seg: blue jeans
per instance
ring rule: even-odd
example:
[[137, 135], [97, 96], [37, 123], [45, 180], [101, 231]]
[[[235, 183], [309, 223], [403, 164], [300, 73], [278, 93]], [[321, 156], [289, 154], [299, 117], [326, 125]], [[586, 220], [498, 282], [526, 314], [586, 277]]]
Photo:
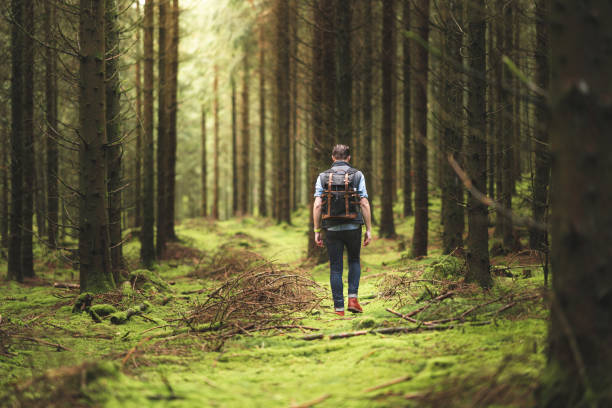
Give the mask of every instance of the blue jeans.
[[330, 280], [335, 310], [343, 309], [344, 304], [342, 274], [343, 272], [343, 254], [344, 248], [346, 245], [348, 256], [348, 286], [349, 284], [348, 293], [349, 297], [357, 297], [360, 277], [360, 257], [361, 235], [361, 228], [341, 231], [327, 231], [326, 236], [326, 244], [330, 262]]

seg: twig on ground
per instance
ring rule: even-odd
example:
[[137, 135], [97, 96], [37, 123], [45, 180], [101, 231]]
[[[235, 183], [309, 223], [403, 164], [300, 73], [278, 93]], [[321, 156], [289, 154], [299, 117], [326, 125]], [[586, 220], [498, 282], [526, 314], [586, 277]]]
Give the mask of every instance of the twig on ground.
[[291, 405], [291, 408], [309, 408], [322, 402], [331, 397], [331, 394], [325, 394], [313, 400], [299, 404], [295, 404]]
[[50, 342], [40, 339], [32, 337], [20, 336], [16, 336], [17, 338], [21, 338], [21, 339], [33, 342], [43, 345], [54, 347], [59, 351], [61, 350], [66, 351], [71, 351], [73, 350], [69, 348], [58, 343], [54, 343]]
[[408, 381], [412, 379], [412, 376], [402, 376], [404, 377], [397, 378], [395, 379], [363, 390], [364, 393], [368, 393], [379, 389], [384, 388], [403, 382]]

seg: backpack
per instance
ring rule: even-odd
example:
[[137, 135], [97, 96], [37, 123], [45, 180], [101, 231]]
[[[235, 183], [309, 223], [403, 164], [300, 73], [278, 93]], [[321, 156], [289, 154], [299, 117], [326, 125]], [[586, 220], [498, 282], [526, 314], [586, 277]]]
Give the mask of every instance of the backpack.
[[323, 190], [322, 199], [322, 213], [323, 227], [347, 223], [363, 223], [360, 204], [360, 193], [358, 189], [361, 174], [354, 168], [347, 166], [335, 166], [320, 175]]

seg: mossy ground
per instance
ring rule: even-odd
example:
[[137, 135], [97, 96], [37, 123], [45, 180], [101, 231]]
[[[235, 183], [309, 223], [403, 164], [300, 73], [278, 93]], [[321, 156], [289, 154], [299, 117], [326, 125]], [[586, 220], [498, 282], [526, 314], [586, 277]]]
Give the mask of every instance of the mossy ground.
[[[159, 263], [153, 272], [169, 284], [167, 292], [152, 284], [139, 293], [124, 296], [118, 306], [122, 311], [147, 299], [153, 307], [142, 316], [134, 316], [124, 325], [112, 325], [107, 318], [96, 324], [87, 313], [73, 314], [71, 310], [77, 291], [53, 288], [53, 281], [75, 282], [79, 275], [52, 255], [40, 253], [36, 267], [39, 280], [24, 284], [3, 282], [0, 288], [1, 341], [0, 356], [0, 406], [75, 406], [140, 407], [200, 407], [205, 406], [284, 407], [321, 398], [320, 407], [423, 406], [533, 406], [532, 393], [545, 364], [544, 351], [548, 313], [540, 303], [494, 317], [492, 323], [484, 326], [465, 326], [450, 330], [391, 335], [369, 335], [333, 340], [301, 341], [302, 333], [296, 330], [236, 336], [215, 352], [193, 333], [162, 341], [154, 336], [172, 330], [164, 326], [184, 315], [191, 306], [204, 300], [214, 281], [187, 276], [200, 261], [196, 255]], [[397, 222], [398, 240], [377, 239], [363, 251], [360, 295], [366, 313], [339, 318], [331, 312], [327, 265], [311, 267], [312, 275], [328, 293], [319, 313], [308, 316], [302, 324], [319, 328], [325, 334], [401, 324], [401, 319], [385, 311], [388, 306], [405, 313], [416, 308], [415, 299], [407, 298], [398, 306], [397, 300], [376, 298], [387, 275], [416, 276], [441, 258], [437, 240], [437, 223], [431, 223], [431, 255], [418, 261], [409, 259], [412, 219]], [[245, 218], [214, 223], [201, 219], [186, 220], [176, 229], [183, 245], [206, 254], [229, 242], [291, 267], [302, 267], [305, 253], [307, 209], [296, 212], [293, 226], [278, 225], [268, 220]], [[117, 370], [81, 383], [75, 400], [49, 399], [49, 389], [25, 385], [49, 370], [88, 362], [111, 362]], [[521, 294], [543, 286], [541, 268], [534, 264], [528, 277], [495, 277], [495, 287], [488, 293], [479, 292], [443, 301], [437, 311], [452, 316], [472, 305], [508, 293]], [[125, 254], [135, 269], [139, 249], [137, 239], [125, 246]], [[410, 379], [371, 391], [367, 389], [403, 377]], [[520, 258], [495, 258], [495, 264], [520, 263]], [[52, 345], [42, 344], [27, 338], [41, 339]], [[432, 219], [439, 204], [434, 199]], [[422, 319], [437, 317], [424, 312]], [[56, 343], [69, 350], [57, 351]]]

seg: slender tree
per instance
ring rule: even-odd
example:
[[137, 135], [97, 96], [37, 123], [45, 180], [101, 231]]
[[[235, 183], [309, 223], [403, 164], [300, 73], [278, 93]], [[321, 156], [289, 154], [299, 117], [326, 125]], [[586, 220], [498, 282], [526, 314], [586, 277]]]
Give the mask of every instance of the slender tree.
[[290, 192], [289, 157], [290, 159], [289, 138], [290, 127], [288, 106], [290, 81], [289, 74], [289, 49], [290, 45], [289, 36], [289, 6], [285, 0], [276, 0], [275, 8], [276, 14], [276, 63], [275, 72], [276, 76], [277, 138], [279, 142], [279, 155], [277, 159], [277, 171], [279, 183], [278, 200], [279, 198], [279, 210], [277, 221], [282, 222], [291, 223]]
[[108, 219], [105, 150], [108, 142], [106, 137], [105, 64], [103, 56], [105, 55], [105, 0], [81, 0], [79, 32], [80, 44], [80, 72], [79, 79], [80, 87], [79, 104], [80, 166], [79, 178], [80, 206], [79, 241], [80, 286], [81, 292], [104, 292], [114, 287], [110, 254], [110, 243]]
[[[423, 45], [415, 44], [414, 51], [415, 72], [414, 97], [414, 114], [415, 136], [414, 140], [415, 172], [415, 217], [412, 246], [413, 256], [422, 256], [427, 255], [428, 239], [428, 170], [427, 125], [428, 99], [427, 95], [428, 75], [428, 51]], [[429, 0], [420, 0], [416, 2], [415, 15], [415, 29], [422, 41], [429, 41]]]
[[266, 197], [266, 111], [265, 58], [264, 24], [260, 20], [259, 35], [259, 120], [259, 204], [259, 215], [264, 217], [268, 215]]
[[178, 0], [172, 0], [171, 12], [169, 16], [168, 27], [171, 33], [169, 40], [168, 53], [168, 113], [168, 143], [167, 166], [167, 189], [166, 204], [167, 214], [164, 225], [166, 232], [165, 234], [168, 240], [176, 241], [178, 239], [176, 235], [174, 222], [175, 216], [176, 176], [177, 144], [177, 124], [178, 102], [179, 44], [179, 17], [180, 13]]
[[[534, 145], [535, 159], [535, 172], [533, 186], [533, 219], [541, 224], [545, 223], [545, 217], [548, 200], [548, 188], [550, 177], [550, 161], [548, 149], [549, 136], [548, 135], [549, 113], [545, 97], [541, 95], [536, 95], [535, 111], [536, 129]], [[536, 82], [540, 89], [547, 90], [549, 74], [548, 57], [548, 26], [546, 20], [548, 12], [547, 5], [548, 0], [537, 0], [536, 6]], [[547, 231], [533, 227], [530, 231], [530, 248], [542, 251], [547, 250]]]
[[373, 95], [373, 63], [374, 59], [373, 50], [373, 38], [374, 24], [372, 10], [372, 0], [363, 0], [364, 12], [363, 22], [364, 42], [363, 90], [362, 111], [363, 109], [363, 145], [362, 164], [361, 169], [364, 175], [369, 182], [367, 186], [368, 192], [368, 199], [371, 209], [372, 222], [374, 222], [373, 200], [375, 193], [375, 186], [373, 174], [374, 170], [373, 151], [373, 109], [372, 105]]
[[610, 47], [612, 4], [604, 0], [584, 2], [557, 0], [552, 3], [550, 33], [552, 56], [551, 60], [552, 74], [550, 83], [552, 168], [552, 205], [551, 216], [553, 287], [550, 328], [548, 338], [548, 366], [538, 407], [607, 407], [612, 405], [612, 378], [609, 373], [612, 368], [610, 310], [612, 295], [612, 251], [610, 247], [610, 228], [612, 220], [609, 204], [612, 199], [609, 176], [612, 169], [610, 154], [612, 150], [610, 103], [612, 84], [609, 80], [609, 73], [612, 68], [612, 51]]
[[[0, 208], [0, 232], [2, 248], [8, 248], [9, 242], [9, 193], [9, 154], [8, 154], [10, 147], [10, 132], [4, 121], [2, 123], [2, 132], [1, 167], [0, 172], [2, 180], [2, 200]], [[3, 107], [3, 116], [6, 117], [6, 111]]]
[[[452, 155], [458, 159], [462, 150], [463, 99], [463, 85], [461, 73], [457, 70], [456, 66], [461, 66], [462, 55], [461, 57], [462, 33], [460, 27], [462, 19], [462, 0], [451, 0], [443, 10], [444, 42], [444, 51], [447, 58], [453, 61], [453, 65], [445, 64], [442, 82], [442, 90], [443, 94], [441, 104], [443, 109], [442, 116], [442, 155]], [[442, 236], [444, 253], [448, 253], [463, 245], [464, 220], [463, 201], [463, 189], [460, 179], [447, 160], [441, 160], [440, 164], [442, 176], [442, 219], [443, 229]]]
[[393, 217], [393, 212], [392, 191], [394, 187], [394, 173], [393, 164], [390, 157], [393, 153], [392, 144], [392, 140], [394, 136], [392, 125], [393, 94], [392, 83], [392, 78], [395, 74], [395, 67], [396, 51], [394, 47], [395, 42], [393, 38], [394, 32], [393, 26], [395, 23], [395, 0], [383, 0], [382, 40], [382, 151], [387, 152], [383, 158], [382, 179], [381, 216], [380, 231], [380, 235], [384, 237], [391, 237], [395, 235], [395, 229]]
[[240, 185], [239, 181], [242, 176], [238, 170], [238, 150], [237, 127], [237, 115], [236, 92], [236, 87], [233, 72], [230, 77], [231, 95], [231, 109], [232, 153], [231, 163], [232, 167], [232, 214], [237, 216], [239, 207], [239, 189]]
[[214, 120], [213, 159], [213, 193], [212, 216], [215, 220], [219, 219], [219, 114], [218, 85], [218, 68], [215, 64], [214, 71], [213, 94], [214, 99], [213, 110]]
[[157, 108], [158, 110], [157, 135], [157, 218], [156, 241], [156, 254], [159, 258], [163, 257], [166, 245], [168, 239], [166, 227], [166, 217], [168, 217], [167, 198], [168, 200], [168, 157], [170, 146], [169, 142], [168, 125], [169, 100], [168, 95], [168, 81], [169, 71], [167, 62], [168, 46], [168, 40], [167, 33], [169, 24], [168, 11], [168, 0], [159, 0], [158, 5], [159, 18], [158, 31], [158, 102]]
[[59, 170], [57, 137], [58, 117], [57, 67], [57, 53], [54, 48], [55, 44], [52, 28], [54, 27], [56, 20], [56, 8], [52, 2], [44, 2], [45, 11], [44, 26], [44, 30], [45, 40], [50, 46], [45, 49], [45, 94], [46, 146], [47, 180], [47, 234], [49, 247], [53, 248], [57, 246], [58, 230], [59, 192], [57, 175]]
[[154, 23], [154, 9], [153, 0], [146, 0], [144, 7], [144, 78], [143, 119], [144, 123], [143, 146], [143, 185], [144, 189], [142, 198], [143, 220], [141, 235], [141, 259], [145, 267], [151, 267], [155, 259], [154, 232], [154, 169], [153, 122], [154, 118], [153, 107], [153, 101], [154, 83], [153, 74], [154, 54], [153, 45]]
[[[142, 77], [141, 73], [142, 69], [141, 37], [141, 28], [139, 24], [136, 28], [136, 51], [137, 57], [135, 63], [135, 76], [136, 108], [136, 144], [135, 161], [134, 178], [135, 200], [135, 216], [134, 225], [138, 228], [142, 228], [142, 209], [143, 205], [142, 194], [142, 169], [143, 133], [142, 90]], [[140, 2], [136, 2], [136, 10], [137, 18], [141, 17], [140, 6]]]
[[[403, 119], [403, 159], [404, 163], [403, 184], [403, 215], [406, 217], [413, 215], [412, 194], [412, 180], [411, 149], [411, 89], [412, 89], [411, 82], [411, 42], [407, 35], [402, 35], [403, 55], [403, 103], [402, 107]], [[411, 30], [411, 0], [402, 0], [403, 9], [402, 16], [402, 27], [405, 33]]]
[[[513, 108], [514, 104], [513, 91], [513, 83], [514, 75], [508, 66], [504, 65], [502, 72], [502, 86], [501, 91], [503, 103], [503, 109], [501, 118], [502, 132], [501, 146], [502, 162], [501, 172], [502, 186], [501, 205], [507, 209], [512, 209], [512, 197], [514, 185], [514, 143], [513, 139], [514, 133], [514, 123]], [[507, 54], [513, 49], [513, 15], [514, 7], [512, 3], [500, 2], [503, 9], [503, 18], [504, 29], [503, 34], [504, 50]], [[510, 251], [515, 250], [512, 218], [501, 216], [501, 223], [504, 250]]]
[[24, 60], [24, 36], [22, 28], [24, 24], [24, 11], [23, 2], [19, 0], [11, 0], [11, 12], [13, 20], [11, 35], [11, 61], [12, 65], [11, 88], [11, 208], [9, 232], [8, 279], [19, 281], [23, 281], [22, 264], [22, 259], [21, 255], [22, 249], [23, 191], [23, 180], [24, 122], [24, 112], [23, 108], [24, 98], [24, 78], [23, 74]]
[[106, 76], [105, 82], [106, 102], [106, 131], [109, 144], [106, 151], [108, 186], [108, 197], [109, 229], [111, 244], [111, 258], [113, 274], [115, 282], [119, 281], [119, 271], [123, 268], [121, 215], [122, 207], [122, 179], [121, 174], [122, 168], [122, 146], [120, 100], [121, 96], [119, 70], [118, 70], [120, 54], [119, 33], [119, 28], [117, 24], [118, 10], [116, 0], [106, 0], [105, 30], [106, 64], [105, 68]]
[[25, 16], [24, 25], [25, 34], [24, 41], [24, 126], [23, 141], [24, 145], [23, 158], [23, 207], [21, 255], [22, 259], [22, 272], [24, 277], [34, 277], [33, 260], [33, 229], [35, 173], [34, 120], [34, 38], [35, 34], [34, 11], [34, 0], [24, 0]]
[[[466, 170], [471, 179], [472, 186], [479, 191], [486, 191], [486, 154], [487, 154], [485, 133], [486, 125], [486, 109], [485, 104], [486, 84], [485, 15], [484, 10], [485, 0], [475, 0], [467, 3], [469, 7], [467, 11], [468, 21], [468, 65], [470, 73], [468, 81], [468, 104], [466, 110], [468, 114], [468, 134], [466, 148]], [[488, 217], [487, 206], [470, 193], [468, 199], [468, 206], [467, 269], [466, 280], [476, 282], [482, 287], [490, 287], [492, 282], [490, 272], [488, 246]]]
[[350, 144], [353, 136], [351, 116], [352, 116], [352, 89], [353, 83], [351, 49], [351, 32], [352, 12], [353, 2], [344, 0], [335, 0], [336, 30], [337, 35], [336, 60], [337, 83], [336, 92], [336, 114], [337, 142], [348, 145]]
[[250, 148], [250, 142], [249, 91], [249, 81], [250, 77], [248, 44], [245, 44], [244, 48], [242, 86], [242, 94], [241, 139], [241, 156], [240, 165], [241, 181], [239, 205], [239, 212], [243, 215], [247, 214], [249, 210], [248, 204], [249, 200], [250, 184], [250, 162], [249, 158]]
[[201, 151], [201, 184], [202, 182], [201, 191], [201, 217], [208, 217], [208, 212], [207, 208], [208, 204], [207, 199], [207, 149], [206, 142], [207, 144], [206, 123], [206, 111], [204, 106], [202, 106], [201, 119]]

